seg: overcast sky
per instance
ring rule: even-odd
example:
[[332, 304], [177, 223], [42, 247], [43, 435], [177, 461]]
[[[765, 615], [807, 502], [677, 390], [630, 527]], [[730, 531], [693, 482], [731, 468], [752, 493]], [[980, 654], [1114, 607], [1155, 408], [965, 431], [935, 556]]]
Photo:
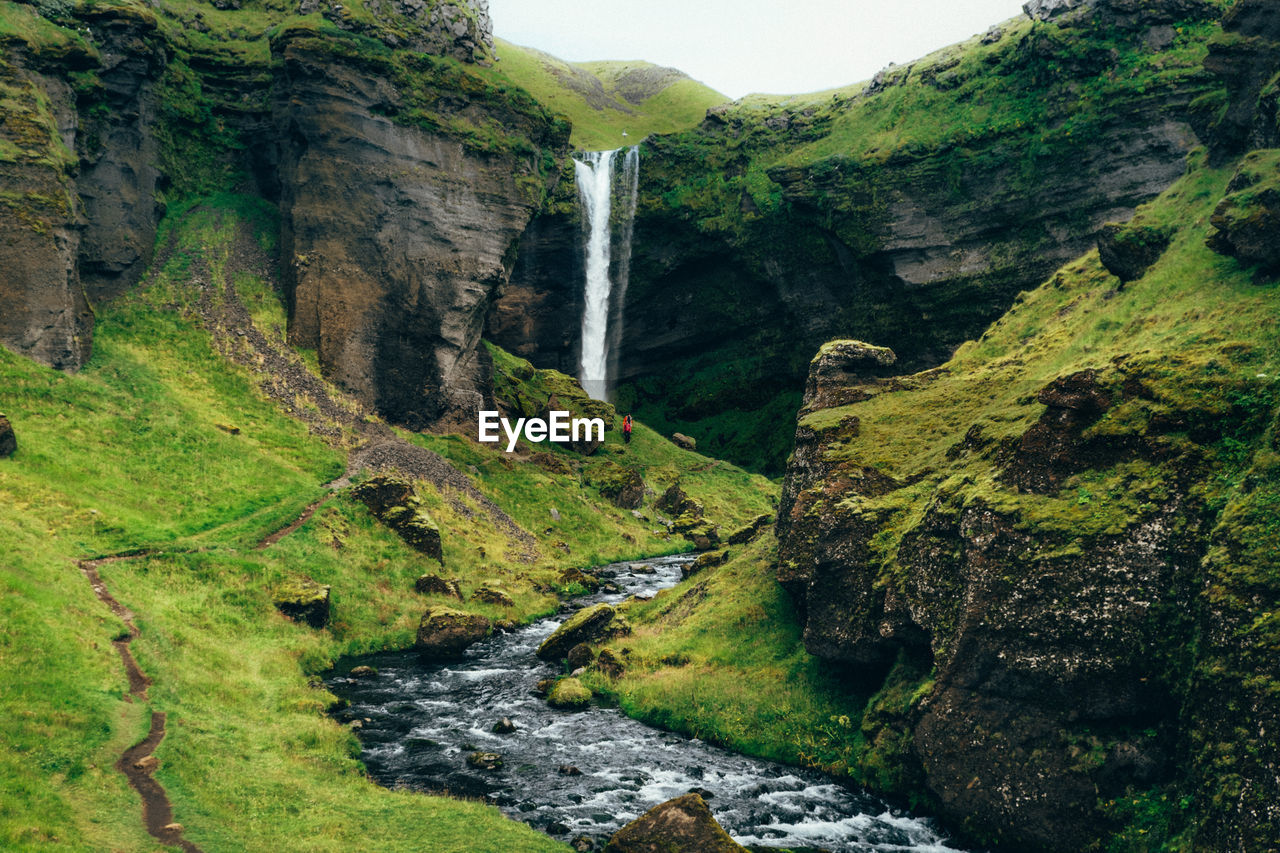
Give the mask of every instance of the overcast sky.
[[489, 0], [495, 35], [512, 42], [536, 48], [570, 61], [641, 59], [677, 68], [734, 99], [753, 92], [791, 94], [818, 91], [864, 80], [892, 61], [901, 64], [968, 37], [1021, 12], [1020, 0], [645, 0]]

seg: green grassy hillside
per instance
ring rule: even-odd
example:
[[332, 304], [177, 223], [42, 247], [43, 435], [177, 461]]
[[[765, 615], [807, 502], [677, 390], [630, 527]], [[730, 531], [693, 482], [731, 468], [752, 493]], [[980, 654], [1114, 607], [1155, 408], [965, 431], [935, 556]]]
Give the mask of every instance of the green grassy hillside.
[[675, 70], [639, 61], [606, 61], [570, 63], [534, 49], [499, 40], [495, 41], [498, 62], [488, 73], [489, 78], [525, 89], [544, 107], [569, 119], [573, 127], [572, 144], [582, 150], [606, 150], [637, 144], [649, 134], [678, 132], [701, 123], [708, 108], [727, 102], [725, 96]]
[[[557, 608], [564, 568], [690, 548], [602, 498], [591, 472], [606, 462], [635, 469], [657, 491], [677, 477], [728, 529], [772, 508], [770, 483], [674, 446], [642, 426], [625, 448], [616, 432], [594, 458], [554, 449], [555, 466], [534, 465], [532, 447], [510, 457], [463, 436], [396, 434], [322, 382], [281, 379], [295, 369], [310, 377], [311, 354], [291, 352], [283, 340], [284, 312], [270, 269], [244, 260], [271, 250], [278, 227], [273, 207], [259, 200], [227, 195], [186, 204], [165, 219], [155, 268], [139, 291], [101, 311], [93, 360], [76, 376], [49, 370], [0, 349], [0, 406], [15, 427], [19, 450], [0, 469], [0, 668], [15, 675], [0, 694], [0, 849], [145, 850], [156, 846], [142, 830], [139, 799], [112, 765], [146, 730], [150, 710], [169, 715], [157, 774], [190, 841], [212, 851], [331, 850], [495, 851], [565, 849], [486, 806], [381, 789], [364, 778], [354, 735], [324, 714], [333, 699], [312, 677], [341, 655], [408, 646], [431, 598], [414, 593], [414, 580], [426, 571], [457, 577], [467, 595], [480, 584], [500, 585], [515, 601], [510, 608], [472, 602], [462, 605], [498, 619], [527, 620]], [[331, 492], [324, 484], [343, 475], [349, 450], [372, 437], [399, 447], [429, 447], [470, 475], [468, 489], [419, 481], [418, 491], [443, 532], [444, 568], [409, 548], [340, 489], [301, 527], [265, 549], [260, 543]], [[128, 701], [126, 676], [112, 643], [124, 626], [96, 597], [76, 561], [140, 549], [144, 554], [99, 566], [106, 587], [134, 616], [141, 633], [131, 646], [142, 670], [154, 680], [145, 703]], [[272, 590], [303, 574], [332, 587], [332, 621], [321, 631], [287, 621], [272, 607]]]

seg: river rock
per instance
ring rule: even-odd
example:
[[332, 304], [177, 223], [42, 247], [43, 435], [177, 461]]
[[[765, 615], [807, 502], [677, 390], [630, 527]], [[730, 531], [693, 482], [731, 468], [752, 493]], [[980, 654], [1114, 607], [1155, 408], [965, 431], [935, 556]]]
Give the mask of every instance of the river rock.
[[435, 575], [426, 574], [419, 577], [415, 583], [415, 591], [421, 594], [448, 596], [462, 601], [463, 597], [457, 579], [447, 580]]
[[499, 769], [503, 766], [503, 760], [500, 754], [492, 752], [476, 751], [468, 755], [467, 760], [467, 764], [474, 768], [489, 771], [495, 771]]
[[691, 793], [660, 804], [617, 832], [604, 848], [606, 853], [718, 853], [747, 853], [747, 849], [736, 843], [715, 820], [705, 802], [699, 795]]
[[553, 707], [565, 710], [583, 710], [590, 704], [591, 692], [577, 677], [567, 677], [559, 680], [551, 687], [547, 697], [547, 702]]
[[322, 628], [328, 623], [330, 612], [330, 586], [320, 584], [305, 575], [286, 581], [273, 592], [273, 603], [280, 612], [296, 622], [303, 622], [314, 628]]
[[367, 678], [377, 675], [378, 669], [365, 665], [355, 667], [349, 671], [348, 676], [352, 678]]
[[558, 769], [558, 774], [569, 777], [574, 777], [583, 775], [581, 770], [577, 767], [572, 765], [561, 765]]
[[679, 432], [672, 433], [672, 442], [682, 449], [696, 451], [697, 444], [696, 439]]
[[538, 648], [537, 656], [544, 660], [558, 660], [564, 658], [573, 647], [603, 637], [615, 618], [616, 612], [607, 602], [581, 609], [547, 638]]
[[4, 458], [11, 457], [16, 451], [17, 447], [16, 436], [11, 424], [4, 414], [0, 414], [0, 458]]
[[644, 563], [632, 563], [629, 568], [632, 573], [638, 575], [652, 575], [656, 573], [656, 570], [652, 565]]
[[571, 849], [578, 853], [589, 853], [595, 849], [595, 843], [589, 836], [577, 836], [570, 843]]
[[403, 478], [390, 475], [378, 475], [355, 487], [352, 493], [355, 498], [365, 504], [377, 519], [396, 533], [409, 545], [430, 558], [443, 563], [443, 556], [440, 532], [414, 491], [412, 483]]
[[517, 728], [513, 721], [506, 717], [503, 717], [493, 725], [492, 732], [499, 734], [510, 734], [515, 732]]
[[417, 633], [415, 647], [423, 658], [429, 660], [449, 659], [458, 656], [468, 647], [489, 635], [491, 628], [490, 620], [481, 615], [467, 613], [446, 607], [440, 606], [428, 609], [422, 618]]

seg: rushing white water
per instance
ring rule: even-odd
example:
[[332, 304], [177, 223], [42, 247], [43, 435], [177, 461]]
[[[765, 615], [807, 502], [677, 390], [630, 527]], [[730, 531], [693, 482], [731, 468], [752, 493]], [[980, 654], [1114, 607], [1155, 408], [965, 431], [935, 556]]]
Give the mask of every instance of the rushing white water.
[[[616, 374], [616, 351], [622, 328], [622, 307], [629, 272], [632, 231], [638, 185], [639, 155], [638, 146], [625, 150], [621, 170], [614, 170], [620, 150], [584, 153], [575, 163], [575, 178], [582, 207], [586, 234], [584, 303], [579, 377], [584, 388], [592, 398], [607, 399], [611, 376]], [[615, 182], [619, 197], [617, 222], [619, 239], [616, 257], [613, 248]]]

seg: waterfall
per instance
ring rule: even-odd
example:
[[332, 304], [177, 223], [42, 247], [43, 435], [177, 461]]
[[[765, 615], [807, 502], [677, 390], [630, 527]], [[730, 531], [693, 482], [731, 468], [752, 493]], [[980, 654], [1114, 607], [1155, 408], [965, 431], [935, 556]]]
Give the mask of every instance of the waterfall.
[[[629, 271], [632, 233], [638, 185], [639, 152], [637, 146], [625, 150], [622, 166], [615, 177], [615, 163], [621, 150], [585, 153], [575, 160], [575, 178], [582, 207], [585, 232], [585, 276], [579, 377], [585, 390], [594, 399], [607, 399], [611, 381], [617, 374], [617, 348], [621, 339], [623, 303]], [[617, 224], [618, 230], [617, 253], [613, 249], [615, 181], [619, 197]]]

